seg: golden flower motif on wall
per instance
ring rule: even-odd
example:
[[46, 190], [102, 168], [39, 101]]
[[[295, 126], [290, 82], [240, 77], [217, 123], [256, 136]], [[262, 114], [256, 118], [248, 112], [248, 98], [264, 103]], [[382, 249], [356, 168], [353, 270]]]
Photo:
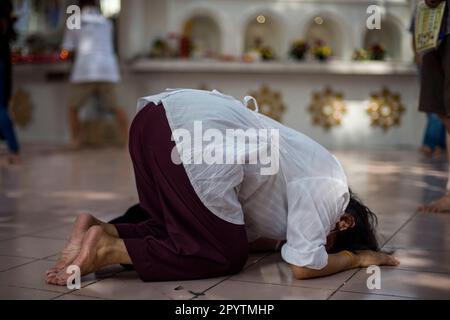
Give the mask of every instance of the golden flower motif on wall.
[[334, 92], [331, 88], [327, 88], [321, 92], [317, 92], [313, 93], [312, 101], [308, 108], [308, 112], [312, 115], [313, 124], [316, 126], [320, 126], [327, 130], [331, 129], [333, 127], [341, 125], [343, 117], [347, 112], [347, 108], [342, 93]]
[[401, 98], [399, 94], [393, 93], [388, 89], [384, 88], [378, 93], [372, 94], [370, 100], [369, 105], [367, 108], [367, 112], [371, 119], [372, 126], [377, 126], [382, 128], [386, 131], [390, 129], [391, 127], [400, 125], [401, 121], [401, 116], [406, 110], [401, 102]]

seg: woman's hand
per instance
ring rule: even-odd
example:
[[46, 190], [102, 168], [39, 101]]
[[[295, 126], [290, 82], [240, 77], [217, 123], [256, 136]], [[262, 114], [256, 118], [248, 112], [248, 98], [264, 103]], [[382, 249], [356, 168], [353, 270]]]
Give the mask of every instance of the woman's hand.
[[373, 265], [382, 266], [395, 266], [399, 265], [399, 261], [394, 257], [384, 253], [369, 251], [359, 251], [355, 254], [351, 253], [347, 250], [342, 252], [328, 255], [328, 263], [326, 267], [320, 270], [313, 269], [306, 267], [302, 267], [291, 265], [292, 270], [295, 278], [299, 280], [303, 280], [331, 275], [339, 272], [356, 268], [366, 268]]
[[362, 268], [366, 268], [373, 265], [380, 266], [398, 266], [400, 263], [396, 258], [390, 255], [381, 252], [367, 251], [358, 251], [356, 255], [356, 257], [358, 260], [358, 266]]
[[427, 5], [428, 6], [431, 8], [435, 8], [440, 4], [442, 0], [425, 0], [425, 2]]

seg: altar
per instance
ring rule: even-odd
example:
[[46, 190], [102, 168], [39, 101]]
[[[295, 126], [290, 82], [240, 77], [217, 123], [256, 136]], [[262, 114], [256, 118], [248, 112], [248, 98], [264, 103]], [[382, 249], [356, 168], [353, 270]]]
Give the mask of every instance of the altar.
[[[217, 90], [241, 99], [248, 95], [255, 96], [259, 103], [261, 111], [281, 122], [312, 137], [321, 143], [331, 147], [353, 147], [394, 146], [398, 145], [411, 146], [418, 145], [421, 140], [424, 117], [417, 112], [418, 85], [415, 68], [409, 64], [334, 62], [326, 64], [314, 63], [274, 62], [253, 64], [224, 62], [152, 61], [137, 61], [130, 69], [140, 80], [140, 88], [149, 88], [148, 92], [156, 92], [169, 88], [191, 88]], [[385, 124], [374, 121], [383, 116], [383, 112], [389, 113], [388, 120], [394, 122]], [[395, 115], [395, 101], [397, 97], [404, 109]], [[380, 104], [374, 115], [369, 111], [374, 102]], [[383, 110], [383, 106], [387, 106], [388, 110]], [[386, 93], [386, 100], [382, 99]]]
[[[419, 83], [411, 49], [411, 37], [408, 31], [412, 12], [412, 3], [406, 0], [390, 0], [379, 2], [381, 17], [381, 30], [369, 30], [366, 25], [367, 9], [373, 2], [360, 0], [276, 1], [173, 0], [161, 1], [132, 0], [115, 13], [117, 40], [123, 78], [119, 88], [119, 101], [131, 119], [134, 115], [137, 98], [171, 88], [215, 89], [239, 99], [251, 94], [258, 100], [262, 112], [332, 148], [390, 146], [416, 146], [420, 144], [426, 117], [417, 111]], [[32, 107], [32, 121], [18, 129], [21, 140], [34, 142], [66, 143], [69, 137], [66, 120], [69, 62], [17, 65], [14, 73], [15, 89], [28, 94]], [[302, 51], [302, 43], [310, 49]]]

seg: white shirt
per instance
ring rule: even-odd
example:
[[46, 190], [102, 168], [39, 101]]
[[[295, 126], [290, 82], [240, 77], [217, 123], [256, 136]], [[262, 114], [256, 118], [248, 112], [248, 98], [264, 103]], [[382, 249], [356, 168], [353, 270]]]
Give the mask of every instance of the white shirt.
[[82, 10], [81, 17], [81, 29], [67, 30], [64, 39], [62, 48], [71, 51], [76, 51], [76, 57], [74, 66], [71, 77], [71, 81], [75, 83], [96, 82], [111, 82], [115, 83], [120, 81], [119, 68], [113, 45], [113, 25], [108, 19], [101, 15], [100, 11], [96, 8], [91, 7], [87, 7]]
[[[151, 102], [156, 104], [163, 103], [171, 130], [184, 129], [194, 133], [194, 121], [201, 120], [204, 130], [211, 128], [224, 132], [228, 129], [278, 129], [280, 134], [279, 149], [279, 171], [272, 175], [261, 175], [261, 164], [222, 165], [218, 164], [186, 164], [185, 158], [183, 164], [194, 190], [208, 209], [218, 217], [233, 224], [245, 224], [250, 242], [261, 237], [288, 241], [282, 248], [282, 256], [285, 261], [294, 265], [318, 269], [324, 268], [328, 262], [328, 256], [325, 248], [327, 235], [331, 232], [348, 205], [349, 199], [349, 190], [345, 174], [337, 159], [319, 144], [302, 134], [247, 108], [244, 103], [216, 91], [212, 92], [186, 89], [181, 89], [143, 98], [138, 101], [138, 111]], [[176, 140], [179, 153], [185, 152], [188, 147], [192, 158], [201, 151], [196, 144], [186, 145], [186, 141]], [[217, 140], [211, 140], [202, 144], [203, 151], [215, 144]]]

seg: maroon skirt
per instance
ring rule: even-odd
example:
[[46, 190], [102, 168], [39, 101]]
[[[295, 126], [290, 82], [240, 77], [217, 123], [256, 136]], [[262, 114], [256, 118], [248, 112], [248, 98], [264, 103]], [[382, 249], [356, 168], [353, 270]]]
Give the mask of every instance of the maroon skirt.
[[119, 235], [124, 241], [134, 267], [143, 281], [193, 280], [234, 274], [240, 271], [245, 264], [248, 256], [248, 244], [245, 226], [232, 224], [217, 217], [202, 203], [192, 186], [183, 166], [174, 164], [171, 159], [171, 154], [176, 145], [172, 140], [172, 134], [163, 106], [150, 104], [138, 113], [131, 126], [129, 148], [133, 163], [140, 206], [147, 216], [144, 222], [136, 223], [122, 223], [116, 224]]

